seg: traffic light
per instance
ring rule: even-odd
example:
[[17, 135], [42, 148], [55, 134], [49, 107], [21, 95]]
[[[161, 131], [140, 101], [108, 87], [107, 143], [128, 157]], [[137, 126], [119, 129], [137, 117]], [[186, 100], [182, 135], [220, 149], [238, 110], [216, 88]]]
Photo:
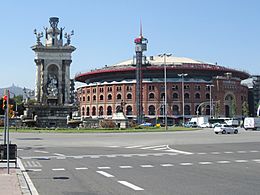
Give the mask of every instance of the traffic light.
[[3, 110], [6, 110], [7, 108], [7, 95], [4, 95], [3, 98], [3, 105], [2, 106]]

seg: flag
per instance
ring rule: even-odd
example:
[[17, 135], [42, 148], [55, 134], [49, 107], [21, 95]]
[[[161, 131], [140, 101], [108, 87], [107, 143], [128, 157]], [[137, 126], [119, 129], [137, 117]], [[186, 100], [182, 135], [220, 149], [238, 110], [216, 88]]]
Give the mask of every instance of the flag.
[[260, 103], [258, 106], [257, 113], [258, 118], [260, 115]]

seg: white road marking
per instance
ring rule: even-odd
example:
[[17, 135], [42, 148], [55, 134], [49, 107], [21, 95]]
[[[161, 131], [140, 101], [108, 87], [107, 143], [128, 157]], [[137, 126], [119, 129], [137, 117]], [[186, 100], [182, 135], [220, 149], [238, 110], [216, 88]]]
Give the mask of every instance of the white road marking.
[[235, 160], [235, 162], [240, 163], [244, 163], [249, 161], [247, 160]]
[[54, 153], [54, 155], [61, 156], [63, 157], [66, 156], [66, 155], [58, 153]]
[[118, 166], [123, 169], [134, 168], [132, 166]]
[[180, 165], [185, 166], [190, 166], [194, 164], [192, 163], [180, 163]]
[[65, 171], [65, 169], [63, 168], [55, 168], [51, 170], [55, 171]]
[[126, 154], [124, 155], [121, 156], [123, 157], [132, 157], [132, 155]]
[[143, 147], [143, 145], [137, 145], [133, 146], [128, 146], [124, 148], [128, 148], [126, 149], [138, 148]]
[[237, 153], [246, 153], [246, 151], [237, 151]]
[[260, 151], [254, 150], [249, 151], [252, 153], [256, 153]]
[[230, 163], [230, 161], [226, 161], [222, 160], [224, 161], [217, 161], [217, 163], [222, 164], [226, 164]]
[[126, 181], [119, 181], [117, 182], [128, 187], [136, 191], [139, 191], [144, 190], [144, 189], [137, 186]]
[[26, 171], [39, 172], [43, 171], [41, 170], [43, 169], [26, 169]]
[[227, 154], [231, 154], [235, 152], [227, 151], [226, 151], [223, 153]]
[[[39, 194], [36, 189], [29, 176], [27, 172], [25, 172], [25, 169], [20, 159], [21, 158], [17, 158], [17, 160], [18, 168], [19, 166], [25, 178], [27, 184], [30, 190], [32, 195], [39, 195]], [[24, 187], [22, 186], [21, 186], [22, 188]]]
[[66, 159], [66, 157], [58, 157], [55, 159], [61, 160]]
[[29, 167], [33, 167], [30, 161], [27, 161], [28, 168]]
[[42, 167], [40, 163], [38, 161], [34, 162], [36, 161], [32, 161], [33, 168], [34, 167]]
[[[160, 150], [167, 150], [169, 148], [165, 147], [160, 147], [162, 148], [156, 148], [151, 150], [157, 150], [155, 151]], [[171, 151], [170, 149], [169, 151]]]
[[209, 165], [213, 163], [211, 162], [199, 162], [199, 164], [204, 165]]
[[98, 167], [98, 169], [111, 169], [111, 167]]
[[112, 158], [116, 157], [116, 155], [106, 155], [106, 157]]
[[82, 156], [74, 156], [75, 159], [82, 159], [84, 157]]
[[140, 167], [145, 168], [150, 168], [155, 166], [152, 165], [140, 165]]
[[102, 171], [95, 171], [98, 173], [106, 177], [114, 177], [114, 176], [106, 172]]
[[217, 155], [221, 153], [219, 152], [211, 152], [211, 154]]
[[106, 147], [113, 148], [119, 148], [121, 146], [115, 146], [117, 145], [113, 146], [108, 146]]
[[203, 155], [208, 154], [204, 152], [201, 152], [196, 154]]
[[90, 156], [90, 158], [97, 158], [101, 157], [97, 155], [94, 155]]
[[259, 163], [260, 163], [260, 159], [253, 159], [252, 161]]
[[194, 153], [178, 150], [170, 148], [167, 144], [168, 151], [167, 149], [167, 151], [171, 152], [169, 151], [177, 153], [182, 154], [190, 155]]
[[146, 150], [144, 149], [149, 149], [162, 148], [163, 147], [164, 148], [168, 146], [166, 145], [160, 145], [156, 146], [151, 146], [140, 148], [142, 149]]
[[138, 154], [137, 156], [143, 157], [148, 156], [148, 154]]
[[78, 170], [87, 170], [89, 168], [85, 167], [78, 167], [74, 169]]
[[34, 150], [34, 152], [39, 153], [45, 153], [46, 154], [50, 152], [46, 151]]
[[25, 149], [22, 149], [18, 148], [17, 151], [23, 151]]
[[160, 164], [160, 166], [165, 167], [170, 167], [175, 165], [172, 164]]

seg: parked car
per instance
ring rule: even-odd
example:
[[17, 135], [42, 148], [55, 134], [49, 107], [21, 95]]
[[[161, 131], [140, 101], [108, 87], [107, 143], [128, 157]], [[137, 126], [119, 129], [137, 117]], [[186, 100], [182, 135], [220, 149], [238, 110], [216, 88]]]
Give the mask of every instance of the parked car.
[[212, 126], [212, 124], [208, 123], [201, 123], [203, 124], [199, 125], [199, 127], [204, 128], [211, 128]]
[[220, 125], [216, 125], [214, 128], [214, 132], [217, 134], [220, 133], [224, 134], [228, 133], [228, 134], [232, 133], [236, 134], [238, 133], [238, 129], [235, 127], [229, 126], [231, 125], [223, 124], [218, 124]]
[[148, 122], [140, 124], [140, 126], [147, 127], [152, 127], [153, 126], [152, 123], [149, 123]]
[[193, 127], [197, 127], [197, 123], [196, 122], [192, 122], [190, 121], [186, 123], [185, 122], [184, 127], [189, 127], [187, 128]]

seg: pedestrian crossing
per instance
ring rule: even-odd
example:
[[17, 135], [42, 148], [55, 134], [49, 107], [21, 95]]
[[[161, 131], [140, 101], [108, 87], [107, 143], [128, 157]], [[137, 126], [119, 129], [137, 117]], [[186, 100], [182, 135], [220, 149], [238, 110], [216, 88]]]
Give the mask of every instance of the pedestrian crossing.
[[23, 161], [24, 168], [25, 166], [26, 168], [29, 167], [35, 167], [33, 168], [37, 167], [40, 168], [38, 167], [42, 167], [42, 166], [39, 161], [31, 160], [25, 160], [27, 161]]

